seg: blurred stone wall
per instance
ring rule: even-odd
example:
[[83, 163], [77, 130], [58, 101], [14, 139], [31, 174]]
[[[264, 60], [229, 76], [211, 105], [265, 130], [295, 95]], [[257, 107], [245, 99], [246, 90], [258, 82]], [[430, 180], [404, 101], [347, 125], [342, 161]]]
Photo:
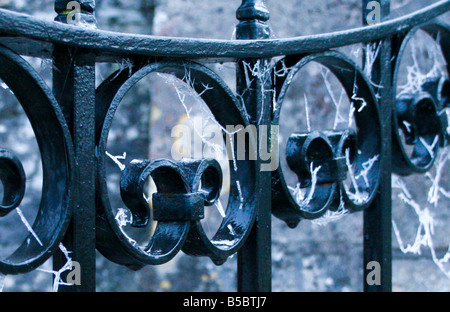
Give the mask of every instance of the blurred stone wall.
[[[362, 214], [354, 214], [324, 226], [304, 221], [294, 230], [289, 229], [281, 222], [273, 217], [273, 291], [362, 291]], [[97, 0], [97, 19], [99, 28], [114, 31], [167, 36], [225, 39], [233, 39], [236, 24], [235, 11], [241, 0], [218, 0], [213, 2], [204, 0]], [[180, 254], [170, 263], [155, 267], [146, 267], [138, 272], [113, 264], [101, 256], [97, 256], [97, 291], [234, 291], [236, 287], [236, 257], [229, 259], [223, 266], [217, 267], [208, 259], [190, 257]], [[130, 99], [117, 114], [110, 151], [115, 156], [128, 151], [128, 161], [134, 158], [165, 156], [170, 142], [170, 130], [183, 114], [183, 109], [175, 105], [176, 98], [162, 92], [164, 81], [138, 85]], [[315, 1], [293, 0], [278, 1], [268, 0], [267, 5], [271, 13], [272, 38], [280, 38], [336, 31], [361, 25], [361, 0], [327, 0]], [[394, 291], [450, 291], [450, 281], [436, 267], [427, 251], [418, 256], [402, 255], [394, 238]], [[51, 290], [51, 275], [41, 272], [34, 272], [23, 276], [7, 277], [4, 291], [25, 290]], [[0, 6], [53, 20], [53, 0], [42, 1], [0, 0]], [[117, 185], [119, 173], [112, 163], [108, 165], [112, 201], [120, 205]], [[118, 69], [123, 68], [124, 64], [103, 64], [98, 67], [99, 82]], [[214, 67], [232, 87], [234, 81], [234, 68], [232, 64]], [[437, 247], [441, 250], [448, 248], [448, 230], [443, 227]], [[439, 220], [448, 226], [449, 218], [448, 206], [444, 208], [439, 215]], [[408, 3], [431, 2], [419, 0], [393, 1], [393, 10]], [[414, 216], [404, 217], [399, 224], [407, 227], [409, 223], [416, 227]], [[49, 74], [48, 65], [36, 63], [40, 71]], [[7, 237], [16, 235], [10, 223]], [[415, 196], [426, 196], [422, 190], [417, 188]], [[295, 127], [295, 119], [286, 122], [289, 127]], [[156, 127], [147, 128], [153, 123], [158, 123]], [[0, 231], [4, 231], [0, 222]]]

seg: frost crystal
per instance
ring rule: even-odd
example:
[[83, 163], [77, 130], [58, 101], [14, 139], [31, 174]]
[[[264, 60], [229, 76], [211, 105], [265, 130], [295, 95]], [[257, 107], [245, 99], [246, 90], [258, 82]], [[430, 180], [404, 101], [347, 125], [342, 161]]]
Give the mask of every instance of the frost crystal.
[[349, 214], [349, 212], [345, 207], [345, 202], [342, 195], [342, 191], [341, 193], [340, 200], [340, 204], [337, 210], [336, 211], [332, 211], [328, 210], [322, 217], [315, 220], [312, 220], [312, 224], [313, 223], [320, 226], [325, 226], [332, 222], [335, 222], [341, 219], [348, 214]]
[[351, 164], [350, 157], [350, 149], [346, 149], [345, 154], [346, 158], [346, 162], [348, 170], [349, 177], [350, 177], [353, 189], [354, 189], [354, 193], [352, 193], [347, 190], [347, 192], [351, 198], [355, 200], [355, 202], [360, 203], [365, 201], [363, 194], [360, 191], [357, 183], [356, 180], [355, 174], [353, 170], [353, 165]]
[[240, 181], [236, 181], [236, 184], [238, 191], [240, 203], [240, 205], [239, 209], [242, 209], [243, 207], [244, 199], [242, 193], [241, 184], [240, 186]]
[[305, 199], [305, 195], [303, 191], [300, 186], [300, 182], [299, 184], [298, 182], [295, 188], [289, 187], [289, 189], [298, 205], [302, 207], [308, 206], [314, 196], [315, 190], [317, 186], [317, 180], [318, 172], [320, 171], [321, 167], [321, 166], [314, 168], [314, 165], [312, 161], [310, 165], [311, 179], [311, 185], [308, 191]]
[[428, 202], [432, 205], [437, 206], [439, 199], [439, 194], [443, 195], [448, 199], [450, 199], [449, 194], [444, 188], [440, 187], [440, 183], [442, 178], [442, 174], [444, 173], [444, 167], [446, 163], [450, 158], [450, 154], [448, 148], [440, 153], [436, 161], [436, 174], [434, 178], [432, 177], [430, 172], [427, 172], [426, 175], [432, 182], [432, 186], [428, 193]]
[[[416, 232], [414, 243], [405, 245], [401, 236], [400, 231], [395, 221], [393, 219], [392, 222], [393, 230], [401, 251], [404, 253], [422, 254], [422, 247], [426, 247], [430, 250], [433, 261], [446, 276], [450, 278], [450, 270], [445, 268], [444, 264], [449, 262], [449, 251], [440, 259], [438, 258], [433, 241], [434, 227], [435, 222], [429, 207], [423, 208], [413, 199], [404, 182], [400, 177], [394, 175], [392, 181], [392, 188], [401, 190], [397, 196], [409, 207], [412, 208], [417, 216], [419, 222], [419, 226]], [[436, 175], [438, 178], [434, 180], [433, 186], [431, 188], [429, 194], [434, 189], [439, 188], [438, 185], [442, 169], [438, 169]], [[432, 196], [427, 199], [430, 204], [437, 205], [438, 198]], [[449, 159], [447, 153], [444, 159]], [[438, 167], [442, 168], [438, 163]]]
[[73, 284], [68, 283], [64, 281], [61, 277], [62, 274], [67, 271], [71, 271], [73, 266], [72, 263], [72, 259], [69, 255], [69, 252], [70, 253], [62, 243], [60, 243], [59, 248], [64, 255], [67, 261], [66, 262], [61, 269], [57, 271], [44, 269], [40, 268], [36, 269], [43, 272], [49, 273], [54, 275], [53, 288], [53, 292], [58, 292], [59, 288], [60, 285], [67, 286], [73, 286]]
[[327, 90], [329, 95], [331, 98], [332, 102], [335, 107], [336, 111], [333, 129], [337, 128], [339, 123], [346, 122], [346, 119], [342, 116], [341, 109], [342, 104], [346, 94], [344, 89], [341, 89], [341, 91], [338, 101], [336, 98], [334, 94], [333, 89], [329, 80], [330, 70], [324, 67], [321, 67], [321, 74]]
[[306, 94], [304, 94], [305, 106], [306, 119], [307, 125], [307, 131], [309, 132], [313, 131], [311, 129], [310, 117], [309, 113], [309, 109], [308, 100]]
[[375, 87], [380, 88], [381, 86], [376, 84], [372, 81], [372, 77], [373, 69], [375, 63], [379, 55], [380, 49], [382, 45], [381, 42], [374, 42], [366, 45], [364, 49], [364, 73], [366, 77], [369, 77], [371, 84]]
[[370, 186], [368, 178], [369, 171], [370, 171], [375, 163], [376, 162], [379, 160], [379, 155], [377, 155], [362, 164], [363, 168], [364, 168], [360, 173], [359, 175], [355, 177], [355, 179], [359, 179], [359, 178], [363, 177], [364, 180], [367, 187], [371, 187]]
[[309, 205], [309, 204], [312, 199], [314, 195], [317, 184], [317, 177], [318, 173], [321, 168], [321, 166], [314, 168], [313, 162], [311, 162], [310, 167], [310, 169], [312, 177], [311, 187], [306, 198], [303, 202], [302, 205], [305, 206]]
[[235, 236], [236, 234], [234, 230], [234, 229], [230, 223], [227, 227], [229, 229], [232, 236]]
[[121, 156], [114, 156], [110, 154], [110, 153], [106, 151], [106, 155], [109, 157], [117, 164], [121, 171], [125, 170], [126, 166], [119, 161], [120, 160], [125, 160], [127, 156], [127, 154], [125, 151], [124, 154]]
[[431, 158], [434, 158], [434, 150], [436, 146], [439, 142], [439, 137], [440, 136], [436, 135], [432, 144], [431, 145], [427, 143], [427, 141], [422, 137], [420, 137], [420, 141], [426, 149], [429, 154]]
[[18, 207], [17, 206], [16, 210], [21, 220], [28, 230], [36, 240], [39, 244], [39, 245], [43, 246], [42, 242], [41, 241], [23, 214], [20, 208]]
[[118, 208], [117, 211], [115, 218], [120, 229], [122, 233], [134, 247], [138, 246], [138, 244], [135, 240], [128, 236], [129, 235], [125, 232], [124, 227], [130, 224], [132, 224], [133, 220], [132, 219], [132, 214], [128, 215], [127, 210], [123, 208]]
[[119, 63], [120, 62], [115, 63], [119, 66], [118, 73], [112, 78], [114, 79], [118, 77], [123, 71], [128, 70], [128, 76], [130, 77], [132, 74], [133, 62], [129, 59], [121, 59], [123, 60]]

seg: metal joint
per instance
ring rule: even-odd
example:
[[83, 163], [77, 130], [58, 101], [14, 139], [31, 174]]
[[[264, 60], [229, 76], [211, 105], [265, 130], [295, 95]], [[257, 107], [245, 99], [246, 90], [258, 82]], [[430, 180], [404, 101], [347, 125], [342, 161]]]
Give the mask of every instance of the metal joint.
[[312, 182], [312, 171], [320, 167], [317, 173], [316, 180], [317, 184], [337, 183], [343, 181], [347, 178], [347, 163], [345, 155], [345, 149], [348, 148], [354, 151], [356, 144], [356, 133], [350, 135], [348, 131], [340, 132], [336, 131], [322, 132], [316, 131], [309, 133], [296, 133], [292, 134], [288, 141], [287, 145], [286, 158], [289, 166], [297, 175], [299, 179], [300, 187], [305, 188], [311, 186]]
[[167, 222], [174, 221], [198, 221], [204, 219], [204, 201], [205, 199], [204, 194], [200, 193], [180, 194], [166, 194], [156, 193], [152, 195], [153, 211], [153, 219], [156, 221], [163, 221]]

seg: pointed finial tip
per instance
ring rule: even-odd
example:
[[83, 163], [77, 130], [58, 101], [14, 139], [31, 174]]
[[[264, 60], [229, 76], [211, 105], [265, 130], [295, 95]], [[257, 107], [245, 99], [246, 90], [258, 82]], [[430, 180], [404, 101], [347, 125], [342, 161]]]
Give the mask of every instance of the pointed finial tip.
[[247, 20], [251, 20], [268, 21], [270, 17], [270, 13], [265, 5], [264, 0], [243, 0], [241, 5], [236, 12], [236, 16], [238, 20], [242, 21]]

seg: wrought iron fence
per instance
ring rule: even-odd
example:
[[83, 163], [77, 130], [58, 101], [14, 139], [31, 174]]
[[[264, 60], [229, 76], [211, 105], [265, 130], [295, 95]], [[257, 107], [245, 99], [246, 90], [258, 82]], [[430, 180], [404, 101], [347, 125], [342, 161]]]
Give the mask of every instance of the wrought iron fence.
[[[431, 77], [416, 90], [397, 98], [395, 89], [399, 66], [407, 41], [420, 28], [440, 44], [446, 61], [450, 65], [450, 28], [435, 18], [450, 10], [450, 1], [441, 1], [402, 17], [390, 18], [390, 0], [363, 1], [365, 27], [332, 33], [286, 39], [270, 39], [269, 13], [262, 0], [244, 0], [237, 10], [236, 40], [211, 40], [161, 37], [107, 32], [95, 28], [95, 0], [55, 0], [56, 21], [47, 21], [5, 10], [0, 10], [0, 77], [16, 96], [23, 108], [34, 130], [42, 157], [44, 182], [39, 211], [28, 238], [8, 257], [0, 261], [0, 273], [19, 274], [33, 271], [53, 255], [55, 271], [60, 271], [68, 262], [61, 241], [82, 268], [79, 286], [61, 286], [60, 290], [95, 291], [95, 253], [96, 249], [109, 260], [133, 269], [166, 263], [181, 251], [189, 255], [209, 257], [218, 266], [233, 254], [238, 253], [238, 291], [271, 291], [271, 214], [295, 228], [302, 219], [314, 220], [344, 204], [349, 211], [364, 213], [364, 269], [370, 274], [370, 263], [380, 263], [381, 281], [372, 285], [364, 283], [366, 291], [391, 291], [391, 172], [403, 175], [427, 172], [436, 159], [440, 148], [448, 144], [449, 77], [445, 75]], [[224, 131], [224, 139], [234, 142], [227, 152], [235, 156], [230, 159], [231, 191], [223, 221], [213, 239], [207, 236], [201, 222], [205, 207], [214, 205], [219, 195], [223, 180], [221, 168], [215, 159], [184, 159], [178, 162], [165, 159], [134, 160], [124, 169], [117, 189], [132, 216], [132, 227], [145, 227], [153, 218], [157, 226], [147, 245], [140, 246], [124, 233], [109, 200], [105, 169], [107, 139], [116, 111], [127, 92], [152, 72], [171, 75], [187, 83], [204, 101]], [[298, 176], [299, 188], [306, 194], [299, 201], [288, 187], [282, 169], [255, 151], [262, 145], [273, 151], [279, 139], [273, 135], [279, 124], [283, 101], [294, 77], [311, 62], [320, 63], [339, 80], [352, 104], [353, 126], [323, 131], [294, 132], [287, 141], [286, 158], [289, 168]], [[0, 152], [0, 173], [5, 193], [0, 208], [0, 216], [5, 216], [19, 206], [24, 195], [26, 178], [22, 165], [12, 152], [2, 148]], [[334, 48], [362, 43], [375, 48], [377, 53], [365, 70]], [[213, 71], [204, 65], [205, 61], [218, 63], [227, 61], [237, 64], [237, 93]], [[38, 74], [21, 56], [31, 56], [54, 61], [53, 90], [49, 88]], [[123, 62], [131, 63], [130, 71], [115, 72], [96, 88], [95, 65], [99, 62]], [[158, 189], [152, 197], [152, 208], [144, 194], [145, 183], [151, 176]], [[247, 129], [245, 144], [235, 144], [238, 133], [225, 131], [227, 125]]]

